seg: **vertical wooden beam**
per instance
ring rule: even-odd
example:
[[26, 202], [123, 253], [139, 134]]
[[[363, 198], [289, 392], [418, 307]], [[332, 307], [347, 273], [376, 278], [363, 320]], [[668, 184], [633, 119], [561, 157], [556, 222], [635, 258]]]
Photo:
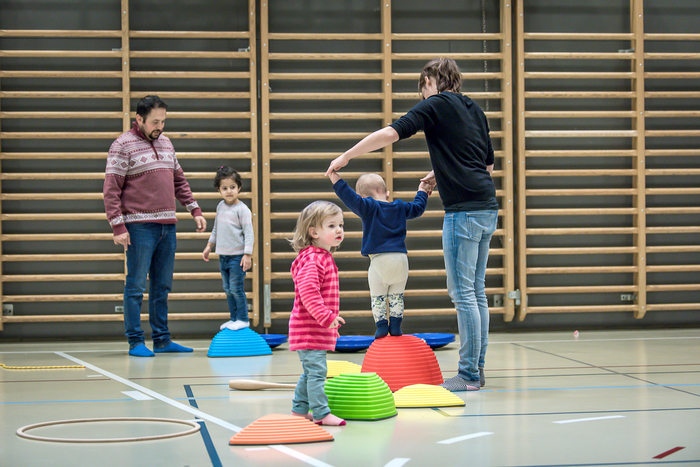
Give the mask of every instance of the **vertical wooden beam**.
[[502, 181], [505, 194], [502, 207], [503, 213], [502, 220], [505, 231], [504, 242], [504, 267], [505, 271], [504, 286], [506, 293], [504, 300], [504, 319], [507, 323], [513, 320], [515, 313], [515, 301], [507, 299], [507, 292], [515, 290], [514, 222], [513, 181], [514, 174], [513, 159], [513, 107], [512, 103], [513, 93], [512, 48], [512, 9], [511, 4], [513, 0], [501, 0], [500, 8], [501, 12], [500, 26], [502, 39], [501, 40], [500, 49], [503, 56], [501, 70], [503, 74], [502, 83], [502, 98], [501, 109], [503, 114], [501, 126], [503, 132], [502, 145], [503, 156], [502, 165], [503, 177]]
[[[391, 28], [391, 0], [380, 0], [382, 38], [383, 63], [382, 61], [383, 81], [383, 125], [389, 125], [392, 121], [393, 98], [392, 73], [392, 60], [391, 55], [392, 51]], [[390, 196], [389, 200], [392, 201], [394, 192], [393, 183], [394, 179], [393, 174], [393, 146], [389, 145], [384, 150], [384, 169], [386, 173], [385, 179]]]
[[121, 39], [122, 61], [122, 93], [123, 129], [124, 133], [131, 128], [130, 109], [131, 111], [130, 96], [130, 40], [129, 35], [130, 31], [129, 26], [129, 0], [121, 0]]
[[516, 171], [518, 179], [517, 186], [518, 195], [516, 208], [518, 212], [517, 221], [518, 236], [517, 245], [517, 262], [518, 286], [521, 292], [521, 303], [516, 315], [519, 321], [524, 320], [527, 312], [527, 257], [526, 250], [527, 244], [525, 211], [526, 207], [526, 179], [525, 175], [526, 163], [525, 110], [525, 80], [524, 75], [525, 71], [524, 54], [524, 10], [523, 6], [524, 0], [514, 0], [516, 5], [516, 35], [515, 39], [516, 47], [516, 60], [515, 67], [517, 78], [517, 87], [516, 92], [517, 104], [516, 108], [517, 116], [517, 135], [515, 164], [517, 165]]
[[[2, 313], [3, 299], [3, 283], [0, 278], [0, 331], [4, 330], [3, 329], [4, 314]], [[2, 255], [3, 251], [3, 247], [2, 240], [0, 240], [0, 277], [2, 277], [3, 273]], [[2, 218], [1, 219], [2, 212], [2, 202], [0, 199], [0, 239], [3, 233]], [[0, 156], [0, 174], [2, 174], [2, 159]], [[0, 154], [2, 154], [2, 140], [0, 137]], [[0, 177], [0, 195], [2, 192], [2, 181]], [[2, 129], [2, 118], [0, 118], [0, 133]], [[1, 89], [1, 83], [0, 85], [0, 91]], [[2, 108], [0, 104], [0, 109]]]
[[646, 312], [646, 263], [646, 201], [645, 192], [646, 188], [645, 171], [646, 164], [645, 157], [645, 100], [644, 63], [644, 27], [643, 0], [630, 0], [631, 19], [630, 23], [634, 37], [632, 45], [635, 51], [635, 58], [633, 62], [635, 76], [633, 89], [636, 95], [632, 106], [635, 111], [635, 117], [633, 121], [637, 135], [633, 143], [637, 155], [634, 159], [636, 172], [633, 182], [637, 191], [635, 205], [636, 211], [635, 226], [638, 230], [634, 243], [638, 248], [634, 263], [637, 269], [634, 280], [638, 288], [634, 314], [635, 318], [643, 318]]
[[[260, 7], [260, 33], [261, 49], [260, 72], [261, 113], [262, 185], [262, 199], [263, 233], [261, 240], [263, 251], [263, 290], [265, 303], [264, 308], [269, 305], [267, 297], [271, 288], [271, 269], [272, 265], [271, 256], [272, 249], [271, 244], [271, 220], [270, 193], [271, 189], [270, 178], [271, 164], [270, 153], [270, 120], [269, 115], [270, 111], [269, 66], [269, 33], [268, 29], [269, 17], [268, 3], [264, 0]], [[264, 327], [270, 327], [272, 324], [266, 312], [264, 318]]]
[[257, 20], [256, 15], [256, 0], [249, 0], [249, 7], [248, 24], [250, 57], [249, 61], [250, 79], [249, 83], [250, 95], [250, 128], [251, 138], [250, 142], [251, 174], [251, 208], [253, 219], [253, 224], [256, 240], [254, 245], [253, 260], [257, 259], [258, 264], [253, 264], [252, 276], [253, 304], [253, 326], [258, 326], [260, 319], [260, 301], [259, 246], [261, 239], [258, 233], [259, 213], [259, 190], [258, 162], [257, 105], [257, 81], [256, 66], [257, 58], [256, 29]]

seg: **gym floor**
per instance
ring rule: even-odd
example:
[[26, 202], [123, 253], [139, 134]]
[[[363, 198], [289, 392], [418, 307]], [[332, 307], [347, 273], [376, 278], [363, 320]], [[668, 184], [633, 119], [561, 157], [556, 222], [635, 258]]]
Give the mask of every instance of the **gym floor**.
[[[396, 417], [374, 422], [349, 421], [345, 427], [325, 427], [335, 437], [333, 442], [249, 447], [229, 446], [230, 437], [265, 414], [290, 414], [292, 389], [245, 391], [229, 390], [228, 380], [244, 378], [294, 384], [301, 370], [297, 356], [284, 344], [265, 357], [207, 358], [208, 340], [175, 340], [195, 348], [194, 353], [143, 358], [128, 357], [126, 342], [0, 343], [0, 363], [10, 367], [82, 365], [86, 368], [42, 369], [0, 369], [0, 464], [5, 467], [54, 466], [337, 466], [573, 466], [700, 465], [700, 329], [628, 331], [585, 331], [575, 338], [572, 333], [491, 334], [486, 367], [486, 386], [479, 392], [457, 393], [466, 403], [466, 407], [411, 409], [399, 409]], [[27, 431], [34, 436], [61, 438], [68, 443], [23, 439], [15, 433], [20, 428], [35, 423], [75, 419], [115, 417], [148, 417], [193, 421], [203, 428], [198, 432], [173, 438], [134, 442], [80, 443], [71, 441], [87, 438], [120, 438], [174, 434], [189, 430], [189, 426], [164, 422], [118, 421], [53, 425]], [[434, 350], [445, 378], [456, 373], [458, 343]], [[328, 353], [328, 359], [362, 363], [365, 351], [350, 353]]]

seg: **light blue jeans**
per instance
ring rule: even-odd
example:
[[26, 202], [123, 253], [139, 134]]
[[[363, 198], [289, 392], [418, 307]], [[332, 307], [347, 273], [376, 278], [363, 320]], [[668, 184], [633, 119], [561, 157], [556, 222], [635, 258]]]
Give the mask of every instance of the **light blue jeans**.
[[326, 350], [297, 350], [303, 368], [303, 372], [297, 384], [293, 401], [292, 411], [298, 414], [305, 415], [311, 410], [315, 420], [320, 420], [327, 416], [330, 412], [328, 405], [328, 399], [325, 393], [325, 384], [327, 373]]
[[244, 288], [244, 282], [246, 273], [240, 265], [243, 255], [219, 255], [220, 269], [223, 282], [223, 286], [227, 299], [231, 321], [237, 321], [249, 322], [247, 300]]
[[447, 278], [448, 293], [456, 307], [460, 340], [458, 376], [470, 381], [479, 381], [479, 368], [484, 366], [486, 349], [488, 344], [489, 312], [485, 288], [485, 279], [490, 240], [496, 228], [498, 214], [497, 210], [477, 211], [446, 212], [443, 225], [443, 246]]

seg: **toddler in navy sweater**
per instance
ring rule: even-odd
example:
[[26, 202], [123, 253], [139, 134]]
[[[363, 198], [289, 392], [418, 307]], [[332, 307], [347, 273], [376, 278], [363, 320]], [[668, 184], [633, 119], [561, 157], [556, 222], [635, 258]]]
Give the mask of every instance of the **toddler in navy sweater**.
[[[370, 258], [368, 277], [371, 296], [371, 305], [376, 327], [375, 338], [385, 337], [390, 333], [393, 337], [402, 335], [401, 326], [404, 310], [404, 301], [403, 296], [408, 276], [407, 248], [405, 244], [407, 220], [419, 217], [424, 213], [431, 186], [421, 181], [414, 201], [410, 203], [401, 200], [387, 201], [389, 194], [384, 180], [380, 175], [372, 173], [362, 174], [356, 184], [355, 193], [337, 173], [333, 172], [329, 177], [338, 196], [348, 208], [361, 218], [363, 227], [361, 254]], [[387, 309], [389, 317], [387, 321]]]

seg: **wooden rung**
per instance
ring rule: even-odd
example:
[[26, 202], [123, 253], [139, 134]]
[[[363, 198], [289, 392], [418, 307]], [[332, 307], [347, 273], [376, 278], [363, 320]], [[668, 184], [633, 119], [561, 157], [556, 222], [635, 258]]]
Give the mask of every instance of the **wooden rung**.
[[[454, 308], [441, 309], [431, 308], [432, 309], [414, 310], [405, 309], [404, 316], [427, 316], [450, 315], [455, 315], [456, 313]], [[373, 315], [369, 309], [367, 310], [344, 310], [340, 313], [345, 317], [370, 317]], [[291, 312], [271, 312], [271, 319], [289, 319]], [[491, 314], [503, 313], [503, 308], [490, 307], [489, 310]]]
[[504, 37], [502, 33], [391, 33], [391, 40], [419, 41], [417, 40], [436, 40], [459, 41], [469, 41], [500, 40]]
[[[480, 52], [474, 53], [463, 53], [443, 52], [438, 55], [444, 58], [449, 58], [455, 60], [500, 60], [504, 58], [504, 53], [497, 53]], [[436, 53], [392, 53], [391, 56], [392, 60], [420, 60], [427, 61], [436, 58]]]
[[0, 51], [0, 58], [7, 57], [37, 58], [41, 57], [60, 58], [108, 58], [121, 57], [121, 51], [93, 50], [9, 50], [5, 49]]
[[700, 308], [700, 303], [668, 303], [664, 304], [647, 304], [647, 311], [683, 311], [687, 310], [696, 311]]
[[539, 169], [537, 170], [526, 170], [524, 175], [534, 177], [549, 177], [553, 176], [560, 177], [574, 177], [593, 176], [597, 177], [604, 176], [637, 176], [637, 171], [633, 169], [574, 169], [566, 170], [544, 169]]
[[[251, 54], [250, 52], [237, 52], [205, 51], [136, 51], [132, 50], [128, 53], [130, 58], [155, 58], [166, 59], [164, 58], [179, 59], [191, 58], [198, 59], [210, 58], [213, 59], [245, 59], [250, 58]], [[119, 56], [121, 56], [121, 52], [119, 52]]]
[[700, 194], [700, 188], [649, 188], [644, 191], [648, 195], [685, 195]]
[[112, 37], [121, 37], [121, 30], [33, 30], [35, 29], [27, 30], [16, 29], [12, 30], [4, 29], [0, 31], [0, 37], [89, 37], [93, 38]]
[[123, 282], [126, 278], [126, 274], [120, 274], [42, 274], [20, 275], [9, 275], [5, 274], [0, 277], [3, 282], [51, 282], [96, 281], [119, 281]]
[[700, 156], [700, 149], [646, 149], [644, 153], [647, 156]]
[[[38, 315], [12, 316], [2, 317], [3, 323], [28, 323], [51, 322], [119, 322], [123, 321], [123, 314], [113, 313], [111, 314], [88, 314], [68, 315], [64, 314], [58, 315]], [[228, 312], [216, 313], [180, 313], [172, 311], [168, 313], [168, 319], [173, 321], [190, 320], [225, 320], [230, 316]], [[148, 314], [141, 314], [141, 321], [147, 322], [149, 318]]]
[[648, 176], [662, 176], [666, 175], [679, 176], [693, 176], [700, 175], [700, 168], [685, 168], [681, 169], [646, 169], [644, 173]]
[[700, 110], [646, 110], [646, 118], [672, 118], [676, 117], [681, 118], [700, 117]]
[[316, 113], [302, 112], [294, 112], [282, 113], [273, 112], [269, 113], [269, 120], [324, 120], [324, 121], [332, 119], [337, 120], [352, 120], [359, 119], [364, 120], [375, 119], [379, 120], [384, 118], [383, 114], [379, 112], [362, 112], [352, 113], [330, 112], [320, 112]]
[[541, 98], [539, 99], [550, 98], [558, 99], [567, 98], [580, 98], [584, 99], [599, 98], [608, 98], [631, 99], [636, 97], [636, 93], [624, 91], [528, 91], [524, 93], [524, 98]]
[[651, 285], [647, 284], [647, 292], [658, 292], [681, 291], [691, 291], [700, 290], [700, 283], [691, 283], [689, 284], [667, 284]]
[[531, 32], [522, 33], [525, 40], [579, 40], [583, 41], [598, 40], [609, 40], [618, 41], [633, 40], [636, 36], [632, 33], [591, 33], [587, 32], [577, 33], [553, 33]]
[[92, 99], [122, 99], [123, 95], [121, 92], [101, 91], [15, 91], [0, 91], [0, 98], [15, 98], [19, 99], [28, 98], [53, 99], [83, 99], [87, 98]]
[[326, 60], [359, 61], [378, 60], [382, 60], [385, 56], [381, 53], [326, 53], [268, 53], [268, 60], [272, 61], [279, 60], [304, 60], [302, 61]]
[[[647, 272], [665, 272], [669, 273], [678, 272], [695, 272], [700, 271], [700, 264], [693, 264], [691, 265], [647, 265]], [[700, 228], [698, 228], [697, 232], [700, 232]]]
[[326, 93], [308, 93], [297, 92], [293, 93], [270, 93], [269, 98], [272, 100], [380, 100], [384, 99], [384, 95], [381, 93], [346, 93], [342, 92]]
[[89, 139], [115, 139], [122, 133], [108, 132], [0, 132], [0, 139], [81, 139], [85, 140]]
[[551, 118], [555, 119], [566, 118], [594, 118], [598, 119], [603, 118], [631, 118], [636, 116], [635, 111], [525, 111], [524, 114], [526, 118]]
[[52, 213], [46, 214], [38, 213], [36, 214], [0, 214], [0, 220], [7, 221], [43, 221], [56, 220], [65, 221], [88, 220], [106, 220], [106, 216], [105, 213]]
[[[65, 159], [102, 159], [106, 160], [106, 152], [57, 152], [53, 153], [49, 152], [0, 152], [0, 159], [18, 159], [22, 160], [29, 159], [58, 159], [56, 160]], [[178, 154], [178, 158], [180, 159], [182, 155]]]
[[[207, 92], [185, 91], [181, 92], [167, 91], [159, 91], [157, 94], [164, 99], [243, 99], [250, 99], [250, 92], [225, 92], [215, 91]], [[140, 92], [131, 92], [130, 96], [135, 99], [143, 96], [144, 95], [155, 94], [157, 93], [154, 91], [145, 90]]]
[[638, 227], [582, 227], [580, 228], [531, 228], [525, 229], [526, 235], [606, 235], [629, 234], [634, 234], [638, 233]]
[[16, 303], [20, 302], [24, 303], [31, 302], [72, 302], [103, 301], [123, 302], [123, 294], [47, 294], [45, 295], [3, 295], [2, 299], [4, 303]]
[[636, 157], [637, 155], [636, 151], [632, 150], [525, 150], [525, 157]]
[[[484, 92], [477, 91], [473, 92], [463, 93], [474, 100], [485, 99], [500, 99], [503, 97], [503, 93], [499, 92]], [[397, 93], [392, 93], [392, 98], [399, 100], [417, 100], [417, 93], [413, 92]], [[492, 130], [491, 134], [495, 133]]]
[[558, 60], [573, 59], [577, 60], [586, 59], [621, 60], [626, 60], [635, 59], [636, 55], [633, 53], [624, 52], [620, 53], [614, 52], [525, 52], [522, 56], [526, 59], [534, 59], [538, 60], [549, 59]]
[[[31, 112], [0, 112], [0, 118], [5, 119], [88, 119], [119, 119], [123, 118], [123, 114], [119, 112], [54, 112], [35, 111]], [[102, 156], [106, 158], [105, 154], [102, 152]]]
[[644, 59], [653, 60], [695, 60], [700, 59], [700, 53], [644, 53]]
[[572, 294], [605, 293], [636, 293], [639, 288], [635, 285], [610, 285], [606, 286], [573, 286], [551, 287], [527, 287], [527, 294], [563, 294], [568, 293]]
[[178, 38], [193, 39], [198, 38], [221, 39], [246, 39], [251, 37], [252, 33], [248, 31], [141, 31], [129, 30], [129, 38], [158, 38], [162, 39], [173, 38]]
[[561, 196], [605, 196], [620, 195], [637, 196], [637, 189], [602, 189], [526, 189], [525, 192], [526, 196], [554, 196], [552, 197]]
[[102, 193], [4, 193], [0, 195], [0, 200], [99, 200], [103, 199]]
[[[251, 72], [221, 72], [181, 71], [147, 71], [133, 72], [133, 71], [129, 73], [129, 77], [133, 79], [138, 78], [158, 78], [181, 79], [251, 79]], [[167, 117], [171, 117], [169, 113]]]
[[524, 72], [522, 76], [526, 79], [623, 79], [627, 80], [636, 78], [636, 74], [632, 72]]
[[609, 312], [623, 312], [638, 311], [638, 305], [590, 305], [568, 306], [558, 306], [540, 306], [526, 307], [527, 314], [542, 313], [586, 313]]
[[0, 78], [30, 78], [53, 79], [72, 79], [95, 78], [122, 78], [122, 72], [98, 71], [24, 71], [14, 70], [10, 71], [6, 70], [0, 70]]
[[124, 261], [126, 256], [122, 253], [109, 254], [103, 253], [101, 254], [57, 254], [45, 255], [41, 254], [35, 255], [30, 254], [24, 255], [4, 255], [0, 256], [0, 260], [3, 262], [35, 262], [58, 261], [62, 262], [75, 261]]
[[104, 172], [86, 173], [88, 172], [80, 173], [59, 172], [47, 173], [9, 173], [5, 172], [0, 174], [0, 180], [104, 180], [105, 176]]
[[[187, 119], [249, 119], [252, 117], [252, 113], [248, 111], [238, 112], [182, 112], [170, 111], [166, 114], [168, 119], [178, 119], [182, 118]], [[182, 153], [178, 152], [178, 160]], [[209, 154], [206, 152], [200, 152], [199, 154]], [[221, 154], [230, 154], [228, 153], [218, 153]], [[134, 115], [131, 116], [135, 118]]]
[[684, 40], [695, 41], [700, 40], [700, 34], [696, 33], [672, 33], [668, 34], [664, 33], [645, 33], [643, 36], [645, 40], [652, 41], [686, 41]]
[[634, 208], [578, 208], [574, 209], [568, 208], [553, 208], [531, 209], [525, 209], [526, 216], [583, 216], [590, 215], [594, 216], [605, 215], [635, 215], [638, 213], [638, 209]]
[[[277, 160], [298, 160], [302, 157], [305, 159], [326, 159], [329, 163], [340, 154], [337, 152], [309, 152], [301, 153], [295, 152], [291, 153], [281, 152], [272, 152], [270, 155], [270, 159]], [[384, 159], [384, 152], [372, 152], [357, 157], [354, 159]], [[425, 155], [427, 158], [427, 151]]]
[[338, 40], [342, 41], [351, 40], [383, 40], [384, 38], [383, 34], [377, 33], [268, 33], [269, 40]]
[[268, 80], [304, 80], [308, 81], [345, 80], [384, 80], [384, 74], [380, 73], [326, 73], [322, 75], [314, 73], [307, 73], [268, 73]]
[[644, 75], [645, 79], [696, 79], [700, 78], [700, 72], [645, 72]]
[[700, 130], [647, 130], [643, 133], [648, 137], [677, 137], [688, 138], [700, 136]]
[[692, 98], [696, 98], [700, 97], [700, 92], [696, 91], [649, 91], [644, 93], [646, 98], [674, 98], [683, 99]]
[[633, 246], [631, 247], [569, 247], [547, 248], [526, 248], [524, 252], [528, 255], [600, 255], [623, 254], [635, 254], [639, 252], [639, 248]]
[[700, 233], [700, 226], [668, 226], [664, 227], [647, 227], [645, 231], [649, 234], [669, 234], [692, 233]]
[[674, 245], [670, 246], [647, 246], [646, 251], [648, 253], [677, 253], [696, 252], [700, 252], [700, 245]]
[[[488, 79], [499, 79], [503, 78], [503, 72], [462, 72], [462, 81], [476, 80], [480, 81]], [[392, 80], [401, 80], [418, 81], [420, 76], [420, 72], [409, 72], [405, 73], [392, 73], [391, 76]]]
[[270, 133], [269, 135], [271, 140], [359, 140], [367, 136], [367, 132], [337, 132], [339, 133], [327, 132], [314, 133], [308, 132], [301, 132], [297, 133]]
[[540, 275], [557, 274], [593, 274], [616, 273], [635, 273], [639, 272], [639, 266], [596, 266], [574, 267], [568, 266], [566, 267], [527, 267], [526, 270], [527, 274], [536, 274]]

